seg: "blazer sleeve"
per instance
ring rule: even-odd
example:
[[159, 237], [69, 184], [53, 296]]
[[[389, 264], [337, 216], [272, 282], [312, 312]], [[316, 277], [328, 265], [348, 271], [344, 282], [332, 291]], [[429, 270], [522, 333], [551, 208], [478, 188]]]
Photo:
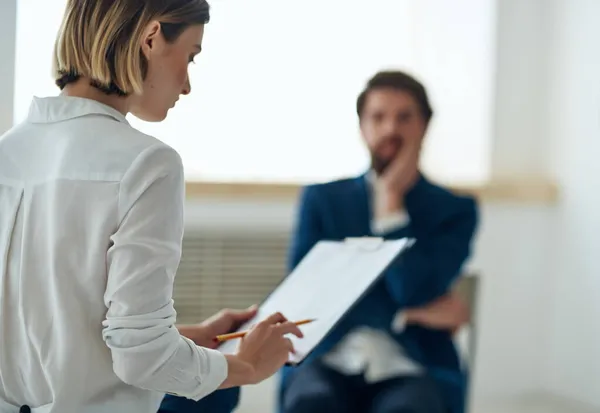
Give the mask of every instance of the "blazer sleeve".
[[463, 265], [470, 255], [472, 242], [476, 229], [478, 220], [477, 205], [473, 198], [453, 198], [452, 212], [438, 222], [431, 226], [431, 219], [435, 220], [435, 213], [428, 214], [417, 210], [411, 211], [408, 204], [411, 225], [416, 241], [412, 247], [402, 255], [389, 267], [384, 276], [387, 288], [390, 294], [400, 307], [411, 307], [425, 304], [446, 293], [459, 276]]
[[299, 203], [292, 233], [288, 258], [288, 269], [290, 273], [319, 240], [320, 242], [322, 235], [322, 224], [318, 209], [318, 200], [315, 186], [307, 186], [302, 189], [299, 199]]

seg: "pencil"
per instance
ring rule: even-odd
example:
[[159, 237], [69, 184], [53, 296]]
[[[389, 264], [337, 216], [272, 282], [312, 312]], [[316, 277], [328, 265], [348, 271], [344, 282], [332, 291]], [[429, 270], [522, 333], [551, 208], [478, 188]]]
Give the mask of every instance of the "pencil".
[[[248, 332], [249, 331], [245, 331], [243, 332], [232, 333], [216, 336], [214, 339], [215, 342], [219, 342], [219, 343], [230, 340], [244, 337]], [[294, 324], [298, 326], [310, 323], [316, 320], [314, 319], [305, 319], [307, 320], [302, 320], [294, 322]]]

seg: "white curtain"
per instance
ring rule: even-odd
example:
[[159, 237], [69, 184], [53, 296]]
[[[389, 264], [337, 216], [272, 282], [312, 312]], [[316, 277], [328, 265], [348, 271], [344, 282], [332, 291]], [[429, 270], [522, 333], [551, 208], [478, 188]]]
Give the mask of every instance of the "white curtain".
[[[145, 123], [131, 117], [133, 125], [175, 147], [182, 154], [188, 179], [223, 181], [309, 182], [326, 180], [361, 173], [367, 166], [367, 156], [360, 138], [355, 111], [356, 98], [367, 79], [380, 69], [406, 69], [425, 83], [436, 112], [428, 134], [423, 161], [424, 170], [437, 179], [457, 183], [481, 183], [488, 179], [491, 141], [495, 43], [495, 0], [306, 0], [293, 2], [278, 0], [212, 0], [212, 20], [206, 27], [203, 51], [190, 68], [192, 95], [182, 98], [165, 122], [158, 124]], [[52, 46], [66, 0], [19, 0], [18, 18], [15, 109], [17, 121], [25, 117], [30, 97], [57, 94], [50, 75]]]

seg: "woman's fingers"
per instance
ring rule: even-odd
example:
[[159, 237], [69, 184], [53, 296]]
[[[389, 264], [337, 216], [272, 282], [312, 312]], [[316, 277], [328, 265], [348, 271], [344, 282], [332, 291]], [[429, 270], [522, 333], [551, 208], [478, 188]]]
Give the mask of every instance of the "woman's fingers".
[[303, 338], [303, 334], [299, 328], [294, 322], [289, 322], [289, 321], [280, 324], [274, 327], [277, 333], [283, 335], [288, 334], [292, 334], [299, 338]]

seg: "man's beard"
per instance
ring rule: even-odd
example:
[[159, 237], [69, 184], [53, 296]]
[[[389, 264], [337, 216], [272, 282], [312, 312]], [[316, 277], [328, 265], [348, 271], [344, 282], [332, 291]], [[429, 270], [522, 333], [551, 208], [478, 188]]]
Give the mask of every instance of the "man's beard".
[[[392, 163], [395, 159], [401, 150], [403, 146], [403, 142], [401, 138], [397, 137], [389, 138], [383, 140], [379, 147], [374, 149], [370, 151], [371, 167], [375, 172], [380, 177], [385, 171]], [[391, 155], [382, 156], [378, 154], [378, 149], [382, 146], [391, 143], [395, 144], [395, 149]]]
[[389, 166], [394, 158], [388, 159], [384, 159], [372, 153], [371, 154], [371, 168], [376, 172], [377, 176], [381, 176]]

